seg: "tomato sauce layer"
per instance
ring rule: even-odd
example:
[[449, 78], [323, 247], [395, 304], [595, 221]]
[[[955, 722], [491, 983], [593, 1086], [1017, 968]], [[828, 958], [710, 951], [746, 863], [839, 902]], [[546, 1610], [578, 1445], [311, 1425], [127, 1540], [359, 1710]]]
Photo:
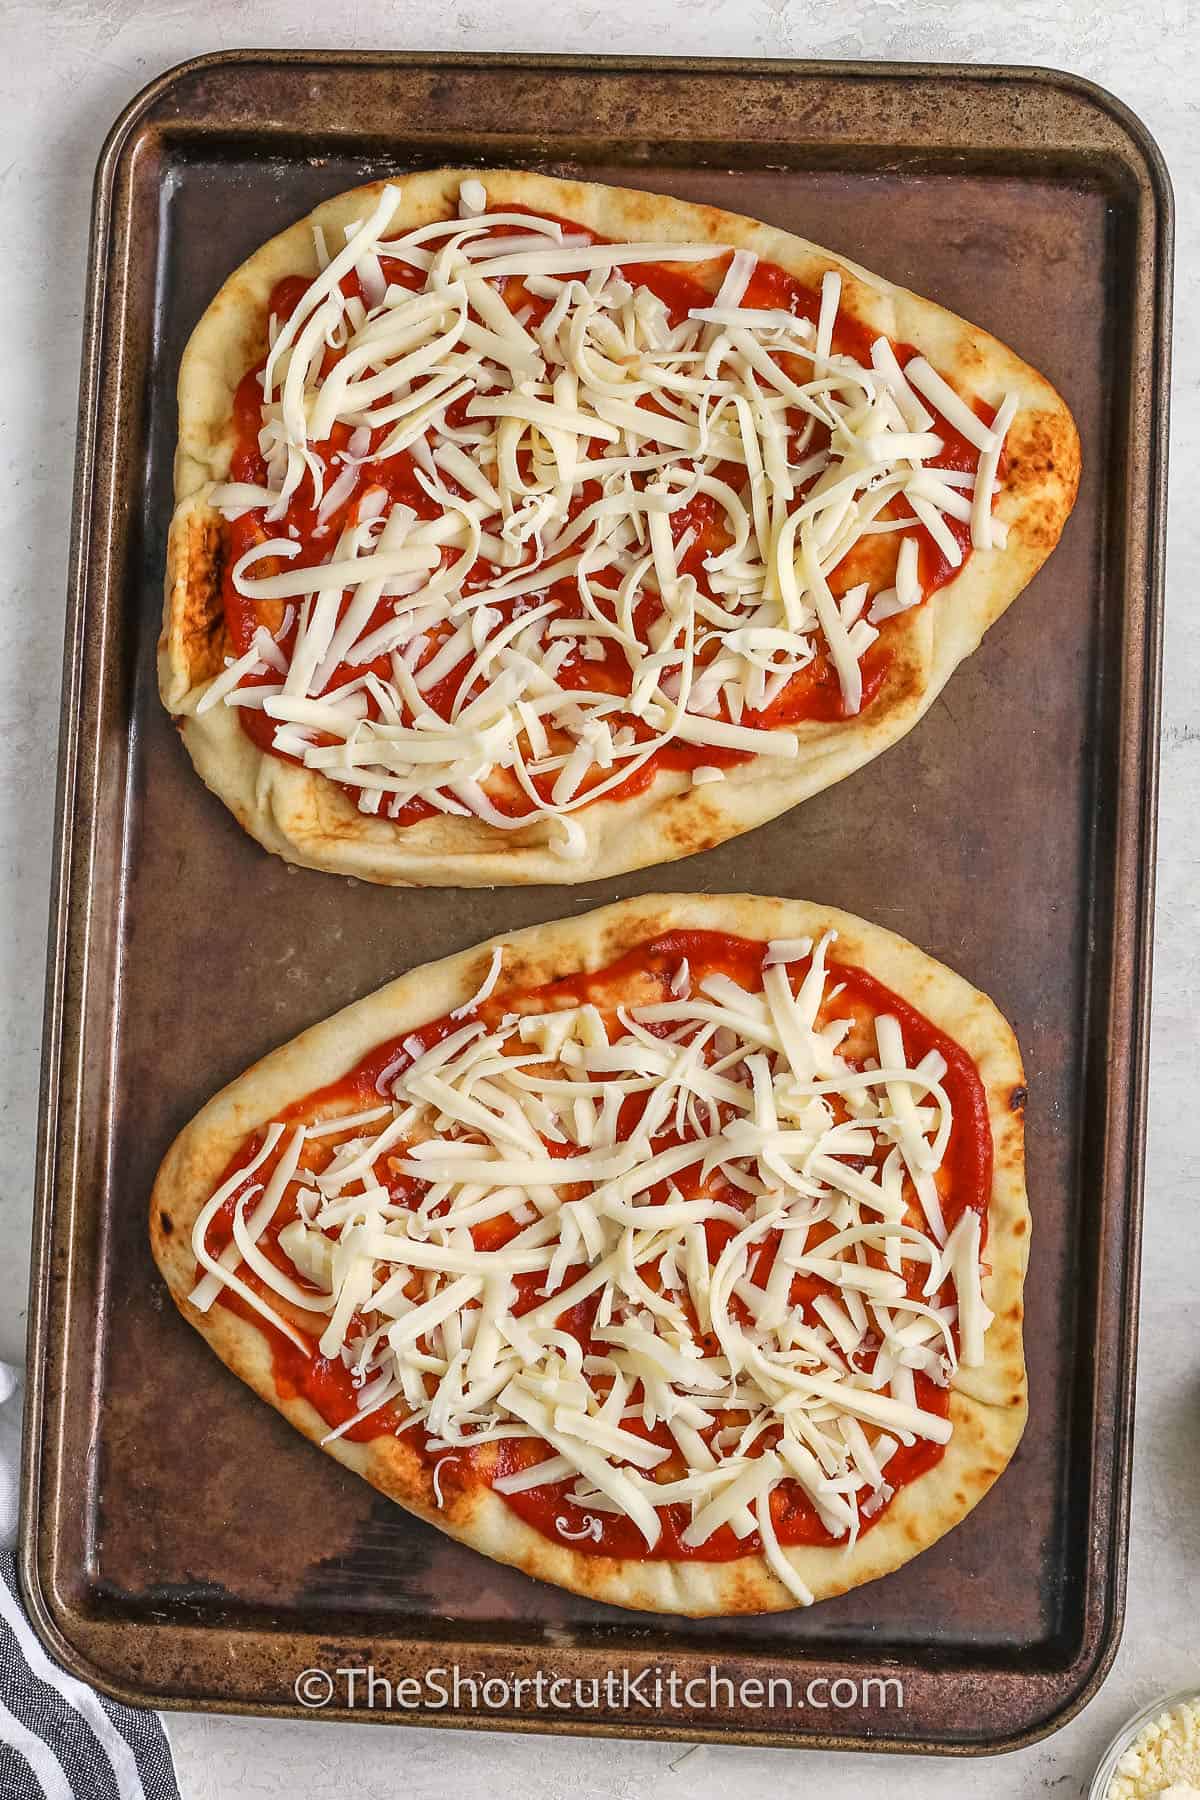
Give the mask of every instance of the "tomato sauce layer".
[[[390, 1082], [428, 1048], [476, 1018], [493, 1029], [505, 1014], [548, 1012], [592, 1003], [609, 1019], [619, 1003], [642, 1005], [671, 999], [671, 977], [686, 958], [695, 983], [718, 973], [758, 992], [765, 944], [715, 931], [675, 930], [640, 945], [603, 970], [569, 976], [534, 990], [502, 990], [472, 1012], [442, 1018], [377, 1046], [343, 1077], [297, 1102], [280, 1116], [285, 1123], [354, 1115], [379, 1104], [385, 1075]], [[942, 1084], [951, 1102], [953, 1123], [937, 1182], [947, 1232], [968, 1208], [979, 1214], [984, 1241], [992, 1179], [992, 1139], [984, 1086], [972, 1057], [916, 1009], [861, 968], [831, 961], [828, 982], [841, 990], [827, 1009], [830, 1018], [851, 1017], [860, 1028], [885, 1012], [899, 1020], [911, 1066], [937, 1051], [947, 1065]], [[304, 1352], [226, 1287], [218, 1299], [269, 1337], [277, 1391], [283, 1398], [304, 1397], [331, 1428], [343, 1427], [349, 1440], [364, 1443], [400, 1431], [427, 1464], [437, 1463], [443, 1496], [535, 1464], [553, 1452], [541, 1440], [521, 1439], [454, 1453], [431, 1448], [419, 1424], [407, 1424], [404, 1410], [388, 1406], [354, 1423], [358, 1397], [347, 1366], [321, 1355], [314, 1340]], [[538, 1531], [585, 1554], [722, 1561], [758, 1550], [759, 1536], [739, 1538], [725, 1525], [698, 1547], [683, 1544], [691, 1508], [679, 1503], [658, 1507], [663, 1536], [652, 1552], [631, 1519], [599, 1513], [599, 1534], [583, 1541], [559, 1533], [576, 1522], [565, 1511], [571, 1480], [504, 1496], [508, 1505]], [[800, 1485], [786, 1478], [772, 1492], [772, 1523], [783, 1544], [830, 1544], [832, 1539]], [[936, 1465], [945, 1447], [919, 1438], [896, 1451], [887, 1465], [887, 1483], [894, 1493]], [[577, 1338], [586, 1353], [603, 1350], [590, 1336], [599, 1294], [559, 1314], [555, 1326]], [[282, 1228], [296, 1216], [294, 1202], [285, 1196], [259, 1243], [274, 1264], [295, 1278], [297, 1272], [277, 1241]], [[245, 1183], [232, 1194], [210, 1225], [206, 1248], [216, 1256], [232, 1240], [232, 1219]], [[950, 1392], [919, 1370], [915, 1375], [915, 1403], [925, 1412], [947, 1416]], [[416, 1206], [428, 1186], [375, 1165], [392, 1201]], [[539, 1274], [516, 1276], [515, 1314], [544, 1303]], [[796, 1274], [788, 1303], [802, 1309], [820, 1292], [834, 1292], [820, 1277]], [[477, 1249], [496, 1248], [516, 1225], [506, 1217], [472, 1229]], [[748, 1277], [762, 1286], [770, 1272], [779, 1234], [756, 1250]], [[630, 1094], [621, 1108], [619, 1135], [628, 1138], [648, 1097]], [[736, 1228], [714, 1220], [706, 1228], [710, 1261], [714, 1263]], [[626, 1427], [678, 1454], [664, 1424], [650, 1429], [635, 1421]], [[225, 1180], [252, 1160], [263, 1140], [258, 1133], [230, 1161]], [[699, 1192], [696, 1169], [673, 1177], [684, 1197]], [[274, 1304], [267, 1287], [243, 1266], [240, 1277]], [[569, 1288], [583, 1271], [579, 1264], [565, 1270], [559, 1291]], [[655, 1150], [685, 1141], [667, 1133], [652, 1140]], [[337, 1136], [320, 1139], [318, 1155], [328, 1159]], [[801, 961], [791, 968], [797, 986], [809, 965]], [[887, 1510], [883, 1507], [861, 1527], [867, 1531]], [[667, 1464], [668, 1480], [683, 1473]], [[270, 1162], [255, 1177], [266, 1180]]]
[[[241, 557], [271, 536], [291, 537], [300, 545], [289, 571], [325, 561], [342, 531], [355, 523], [362, 491], [380, 487], [423, 519], [440, 517], [441, 507], [419, 483], [412, 454], [406, 450], [371, 465], [370, 481], [320, 521], [312, 476], [306, 471], [282, 518], [268, 526], [252, 511], [228, 523], [222, 602], [234, 655], [246, 654], [260, 625], [274, 633], [289, 663], [297, 632], [296, 608], [289, 621], [282, 602], [249, 599], [236, 590], [231, 571]], [[743, 710], [739, 723], [747, 728], [776, 729], [808, 721], [836, 721], [848, 717], [833, 661], [820, 639], [817, 654], [766, 706]], [[670, 514], [673, 540], [691, 539], [678, 558], [678, 573], [692, 575], [702, 598], [713, 599], [703, 563], [731, 543], [712, 496], [702, 493]], [[263, 486], [267, 464], [260, 450], [261, 363], [246, 373], [236, 392], [233, 414], [235, 443], [229, 479]], [[674, 741], [658, 748], [607, 796], [624, 799], [647, 789], [659, 770], [733, 765], [750, 759], [749, 751]], [[776, 265], [759, 261], [741, 305], [748, 308], [779, 308], [815, 324], [820, 312], [820, 293]], [[602, 659], [588, 661], [574, 648], [556, 676], [562, 686], [629, 695], [633, 673], [619, 642], [601, 637]], [[677, 325], [691, 309], [712, 304], [713, 293], [678, 268], [638, 263], [620, 271], [628, 281], [656, 293]], [[963, 558], [957, 570], [923, 524], [905, 528], [917, 538], [919, 579], [925, 598], [946, 584], [972, 555], [969, 523], [946, 518]], [[574, 577], [513, 600], [497, 601], [502, 626], [552, 599], [559, 619], [584, 616]], [[875, 701], [893, 663], [898, 620], [892, 616], [861, 659], [863, 712]], [[890, 538], [860, 539], [828, 578], [837, 597], [874, 572]], [[979, 453], [950, 421], [936, 415], [932, 428], [944, 443], [940, 455], [925, 462], [929, 470], [974, 470]], [[835, 324], [832, 347], [869, 367], [875, 333], [843, 308]], [[423, 695], [429, 709], [447, 719], [471, 667], [473, 651]], [[275, 722], [258, 707], [238, 707], [241, 727], [264, 753], [296, 760], [274, 744]], [[311, 284], [308, 277], [288, 276], [275, 285], [266, 310], [280, 320], [288, 318]], [[329, 692], [370, 672], [386, 681], [391, 676], [389, 657], [366, 663], [340, 663], [324, 680]], [[535, 327], [552, 305], [510, 277], [504, 298]], [[485, 787], [492, 804], [512, 818], [532, 812], [530, 797], [514, 782]], [[339, 421], [326, 441], [311, 445], [332, 475], [350, 439], [349, 427]], [[481, 556], [461, 582], [466, 594], [514, 573]], [[633, 611], [635, 628], [643, 644], [663, 611], [657, 595], [644, 595]], [[394, 258], [381, 259], [387, 282], [415, 289], [424, 285], [425, 274]], [[418, 795], [387, 815], [401, 828], [435, 815], [436, 808]], [[592, 570], [594, 598], [615, 608], [618, 573]], [[600, 498], [600, 485], [592, 481], [577, 487], [568, 517]], [[632, 713], [612, 716], [613, 729], [626, 724], [641, 743], [654, 734]], [[369, 637], [391, 620], [390, 602], [382, 598], [361, 636]], [[434, 631], [413, 668], [416, 673], [437, 656], [444, 634]], [[470, 395], [447, 408], [448, 425], [464, 424]], [[340, 284], [346, 296], [363, 299], [360, 279], [351, 271]], [[560, 225], [590, 242], [611, 242], [567, 219]], [[534, 775], [534, 790], [548, 803], [554, 775]], [[909, 343], [892, 344], [901, 368], [919, 352]], [[716, 476], [739, 486], [745, 471], [721, 464]], [[581, 796], [608, 776], [594, 768], [578, 789]], [[242, 688], [279, 680], [270, 670], [242, 680]], [[284, 564], [265, 558], [255, 566], [256, 576], [276, 573]], [[789, 431], [798, 435], [806, 420], [795, 408], [788, 415]], [[822, 425], [805, 447], [807, 457], [829, 436]], [[390, 429], [381, 425], [372, 431], [370, 451], [378, 450]], [[380, 717], [378, 698], [367, 694], [367, 718]], [[467, 491], [444, 474], [446, 488], [463, 498]], [[995, 414], [979, 403], [975, 409], [986, 424]], [[728, 705], [722, 697], [717, 717], [729, 723]], [[340, 353], [326, 352], [326, 375]], [[815, 476], [796, 490], [799, 503]], [[895, 516], [895, 501], [880, 516]], [[445, 549], [445, 563], [458, 553]]]

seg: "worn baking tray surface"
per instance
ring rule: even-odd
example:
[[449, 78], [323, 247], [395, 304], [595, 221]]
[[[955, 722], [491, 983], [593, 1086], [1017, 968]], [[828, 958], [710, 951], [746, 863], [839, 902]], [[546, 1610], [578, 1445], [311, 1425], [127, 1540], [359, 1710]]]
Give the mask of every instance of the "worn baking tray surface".
[[[118, 123], [100, 166], [84, 378], [46, 1062], [26, 1500], [25, 1581], [42, 1632], [68, 1664], [111, 1691], [163, 1704], [288, 1711], [300, 1671], [371, 1664], [388, 1679], [458, 1662], [464, 1673], [585, 1675], [646, 1667], [737, 1676], [899, 1677], [905, 1698], [763, 1708], [724, 1697], [682, 1713], [639, 1704], [450, 1706], [369, 1716], [971, 1751], [1019, 1741], [1065, 1715], [1103, 1674], [1121, 1626], [1133, 1360], [1157, 705], [1157, 535], [1161, 505], [1171, 200], [1153, 144], [1114, 102], [1072, 79], [1027, 71], [244, 54], [193, 63], [149, 89]], [[287, 867], [251, 842], [195, 776], [155, 695], [154, 661], [175, 432], [174, 377], [186, 338], [223, 277], [262, 241], [326, 196], [370, 176], [448, 161], [499, 162], [659, 189], [750, 214], [825, 242], [994, 330], [1058, 384], [1076, 413], [1084, 448], [1084, 485], [1060, 549], [913, 735], [850, 780], [750, 835], [689, 862], [579, 889], [401, 893]], [[813, 1609], [754, 1619], [691, 1621], [633, 1615], [540, 1585], [451, 1543], [318, 1454], [225, 1372], [169, 1305], [146, 1248], [145, 1207], [155, 1168], [173, 1135], [212, 1092], [266, 1050], [408, 967], [492, 934], [656, 887], [789, 893], [845, 906], [905, 934], [992, 994], [1017, 1027], [1029, 1071], [1029, 1182], [1036, 1227], [1028, 1291], [1030, 1427], [1008, 1474], [958, 1529], [896, 1575]], [[344, 1679], [326, 1716], [346, 1711]]]

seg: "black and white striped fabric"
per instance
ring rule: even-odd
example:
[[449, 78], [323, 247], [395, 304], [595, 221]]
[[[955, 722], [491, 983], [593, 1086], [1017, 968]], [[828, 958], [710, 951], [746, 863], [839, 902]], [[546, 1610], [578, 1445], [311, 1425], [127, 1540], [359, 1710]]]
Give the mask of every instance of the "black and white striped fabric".
[[0, 1800], [180, 1800], [169, 1746], [158, 1714], [109, 1701], [55, 1664], [34, 1634], [21, 1601], [12, 1546], [15, 1534], [19, 1447], [20, 1390], [18, 1372], [0, 1363]]

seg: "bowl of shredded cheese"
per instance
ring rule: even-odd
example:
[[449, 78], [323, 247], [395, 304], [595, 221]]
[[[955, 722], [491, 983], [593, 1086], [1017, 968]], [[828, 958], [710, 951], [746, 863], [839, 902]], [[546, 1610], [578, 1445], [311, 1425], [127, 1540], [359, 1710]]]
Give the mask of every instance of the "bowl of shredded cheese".
[[1200, 1691], [1189, 1689], [1157, 1700], [1134, 1717], [1119, 1732], [1102, 1761], [1091, 1786], [1088, 1800], [1200, 1800]]

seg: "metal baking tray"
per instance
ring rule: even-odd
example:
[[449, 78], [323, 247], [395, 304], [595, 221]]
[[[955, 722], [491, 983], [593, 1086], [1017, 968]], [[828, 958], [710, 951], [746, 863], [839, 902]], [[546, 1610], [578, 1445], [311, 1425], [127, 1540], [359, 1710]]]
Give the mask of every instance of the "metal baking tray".
[[[40, 1634], [67, 1666], [115, 1696], [165, 1706], [299, 1715], [295, 1680], [311, 1666], [331, 1673], [325, 1716], [965, 1753], [1025, 1743], [1069, 1717], [1102, 1680], [1121, 1633], [1126, 1557], [1151, 932], [1172, 221], [1168, 179], [1153, 141], [1118, 101], [1072, 76], [997, 68], [239, 52], [195, 60], [147, 87], [116, 123], [98, 166], [84, 353], [44, 1063], [24, 1498], [23, 1581]], [[1083, 486], [1060, 549], [911, 736], [851, 779], [743, 839], [681, 864], [569, 891], [397, 892], [287, 867], [250, 841], [194, 774], [156, 697], [154, 672], [181, 349], [205, 305], [236, 262], [324, 197], [369, 177], [448, 162], [529, 166], [713, 201], [823, 241], [987, 326], [1057, 382], [1075, 411], [1085, 451]], [[267, 1049], [409, 966], [494, 933], [658, 887], [801, 894], [850, 908], [905, 934], [991, 993], [1018, 1028], [1029, 1070], [1029, 1184], [1036, 1223], [1026, 1325], [1033, 1411], [1013, 1467], [960, 1527], [896, 1575], [808, 1611], [706, 1622], [634, 1615], [542, 1586], [452, 1543], [320, 1456], [224, 1371], [168, 1303], [145, 1242], [153, 1171], [174, 1134], [212, 1092]], [[648, 1669], [700, 1681], [684, 1705], [546, 1686], [550, 1679]], [[463, 1686], [441, 1703], [425, 1672], [457, 1666]], [[768, 1697], [723, 1682], [791, 1678]], [[527, 1680], [472, 1695], [469, 1679]], [[342, 1674], [374, 1665], [375, 1693]]]

